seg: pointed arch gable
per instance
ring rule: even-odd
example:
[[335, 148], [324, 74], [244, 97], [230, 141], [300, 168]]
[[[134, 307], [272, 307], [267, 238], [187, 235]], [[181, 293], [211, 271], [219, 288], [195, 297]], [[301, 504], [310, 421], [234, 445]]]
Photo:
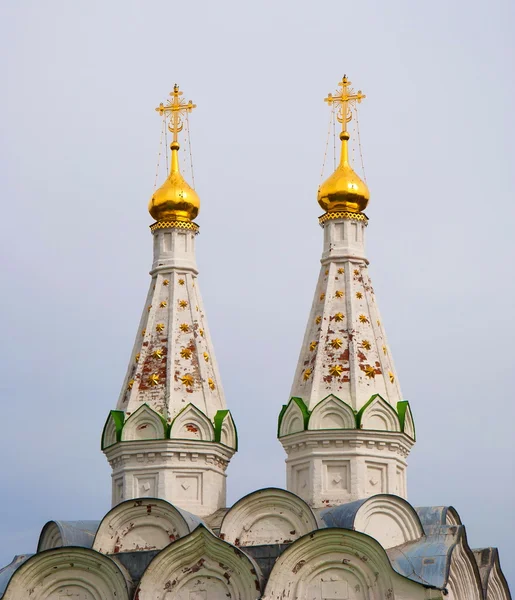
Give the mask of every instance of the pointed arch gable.
[[220, 537], [228, 542], [237, 546], [251, 546], [267, 544], [285, 544], [319, 528], [312, 509], [300, 498], [291, 492], [277, 488], [266, 488], [249, 494], [238, 501], [233, 506], [225, 515], [220, 528]]
[[155, 556], [148, 566], [142, 577], [136, 594], [139, 600], [155, 600], [156, 589], [165, 590], [163, 600], [172, 600], [172, 598], [205, 597], [211, 600], [227, 600], [227, 598], [237, 598], [241, 600], [257, 600], [261, 594], [262, 579], [258, 565], [245, 553], [210, 533], [202, 524], [193, 532], [170, 545]]
[[394, 571], [384, 550], [378, 542], [367, 535], [350, 530], [336, 528], [318, 530], [297, 540], [286, 549], [276, 561], [273, 567], [262, 600], [281, 600], [285, 598], [295, 598], [299, 600], [310, 600], [314, 598], [353, 598], [361, 600], [386, 597], [385, 590], [389, 592], [388, 597], [392, 600], [398, 597], [420, 600], [428, 597], [426, 587], [403, 577]]
[[229, 410], [218, 410], [214, 418], [215, 430], [215, 441], [216, 441], [236, 450], [238, 449], [238, 439], [236, 426]]
[[362, 408], [358, 414], [358, 424], [361, 429], [401, 432], [399, 419], [395, 409], [379, 395], [375, 394]]
[[278, 437], [282, 437], [305, 430], [306, 429], [309, 416], [309, 412], [307, 407], [301, 398], [292, 397], [287, 405], [284, 406], [279, 417], [278, 430]]
[[215, 430], [209, 418], [199, 409], [194, 404], [189, 404], [176, 416], [172, 423], [170, 430], [170, 439], [194, 439], [204, 441], [215, 441]]
[[193, 527], [185, 518], [182, 512], [171, 504], [162, 499], [146, 498], [125, 501], [117, 505], [108, 512], [100, 524], [93, 543], [93, 549], [104, 554], [115, 554], [119, 552], [129, 552], [154, 550], [163, 548], [172, 542], [190, 533]]
[[309, 418], [308, 425], [308, 430], [341, 429], [356, 429], [356, 417], [354, 412], [350, 406], [332, 394], [325, 398], [315, 406]]
[[485, 600], [511, 600], [511, 596], [506, 579], [501, 569], [497, 549], [493, 549], [495, 552], [494, 564], [488, 576]]
[[125, 416], [123, 411], [111, 410], [109, 414], [103, 429], [101, 441], [101, 449], [103, 450], [119, 441], [120, 441]]
[[146, 404], [143, 404], [140, 408], [130, 415], [126, 421], [121, 432], [121, 441], [147, 440], [158, 439], [165, 439], [166, 423], [161, 416]]
[[93, 550], [79, 547], [66, 547], [43, 551], [33, 556], [15, 571], [4, 593], [3, 600], [19, 600], [24, 597], [33, 600], [46, 600], [50, 598], [65, 596], [109, 600], [129, 600], [126, 576], [122, 572], [119, 566], [111, 559]]
[[409, 402], [405, 401], [397, 402], [397, 410], [402, 431], [407, 435], [414, 440], [416, 440], [415, 427], [413, 418]]
[[468, 545], [463, 525], [461, 527], [461, 534], [459, 540], [455, 545], [451, 552], [446, 586], [449, 600], [483, 600], [482, 586], [478, 567], [471, 550]]

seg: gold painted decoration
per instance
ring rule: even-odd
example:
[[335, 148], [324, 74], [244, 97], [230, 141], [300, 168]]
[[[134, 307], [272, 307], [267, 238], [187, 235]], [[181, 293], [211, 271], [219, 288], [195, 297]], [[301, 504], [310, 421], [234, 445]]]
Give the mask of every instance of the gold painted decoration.
[[344, 274], [344, 268], [339, 268], [337, 271], [338, 274]]
[[204, 331], [201, 327], [199, 330], [199, 334], [203, 337], [204, 337]]
[[152, 305], [149, 305], [147, 308], [147, 312], [151, 312], [150, 311], [152, 307]]
[[371, 378], [375, 378], [376, 373], [374, 368], [372, 366], [368, 365], [365, 368], [365, 373], [367, 377]]
[[377, 320], [377, 325], [380, 326], [381, 326], [381, 324], [380, 320]]
[[146, 329], [143, 329], [141, 333], [142, 336], [145, 336], [146, 332]]
[[340, 365], [333, 365], [329, 367], [329, 371], [330, 375], [334, 377], [340, 377], [343, 371], [343, 367]]
[[317, 347], [318, 343], [317, 341], [312, 341], [309, 346], [310, 351], [314, 351]]
[[363, 295], [361, 292], [356, 292], [356, 298], [358, 299], [362, 299]]
[[338, 298], [342, 298], [344, 296], [344, 292], [341, 290], [337, 290], [335, 293], [335, 297]]
[[180, 330], [183, 332], [189, 332], [190, 329], [188, 324], [184, 323], [183, 322], [180, 326]]
[[184, 284], [185, 286], [185, 280], [181, 278], [181, 279], [178, 280], [179, 285], [183, 286]]
[[189, 387], [193, 386], [194, 380], [193, 376], [190, 374], [185, 374], [181, 379], [182, 384], [187, 387]]
[[395, 380], [395, 376], [394, 375], [392, 372], [393, 371], [389, 371], [388, 373], [389, 377], [391, 383], [393, 384]]
[[359, 276], [360, 272], [358, 269], [355, 269], [353, 272], [355, 276]]
[[150, 385], [155, 386], [159, 383], [160, 378], [158, 374], [154, 373], [149, 376], [148, 381]]
[[160, 303], [160, 307], [163, 308], [167, 306], [167, 302], [165, 301], [161, 301]]
[[387, 348], [384, 344], [382, 347], [382, 349], [385, 356], [387, 353]]
[[179, 307], [182, 308], [186, 308], [188, 306], [188, 302], [185, 300], [180, 300], [179, 303]]
[[169, 280], [168, 279], [164, 279], [163, 281], [163, 285], [166, 286], [170, 285], [169, 284]]
[[359, 321], [362, 323], [369, 323], [369, 321], [365, 314], [360, 314], [359, 317]]
[[343, 343], [343, 341], [342, 340], [338, 338], [334, 338], [330, 343], [333, 348], [338, 349], [342, 347]]
[[328, 269], [325, 271], [325, 272], [326, 277], [329, 273], [329, 270]]
[[371, 349], [371, 345], [370, 341], [366, 340], [363, 340], [362, 343], [362, 347], [366, 349], [366, 350], [370, 350]]
[[165, 328], [165, 327], [164, 323], [160, 323], [156, 324], [156, 331], [158, 332], [162, 332]]
[[311, 375], [312, 371], [309, 367], [308, 369], [307, 368], [303, 373], [303, 380], [306, 381], [308, 380]]
[[191, 358], [192, 354], [192, 350], [189, 348], [183, 348], [180, 353], [181, 357], [185, 359], [187, 359]]
[[138, 363], [140, 358], [140, 353], [137, 353], [135, 356], [135, 362]]
[[135, 381], [134, 379], [130, 379], [128, 382], [127, 386], [127, 390], [131, 390], [133, 388]]
[[158, 348], [153, 351], [152, 355], [154, 358], [161, 359], [163, 358], [164, 352], [162, 348]]
[[338, 322], [339, 322], [343, 321], [344, 317], [343, 313], [339, 312], [334, 315], [334, 320]]
[[210, 358], [208, 353], [206, 352], [204, 352], [203, 355], [205, 361], [208, 362]]
[[325, 293], [322, 293], [320, 296], [320, 301], [323, 301], [325, 298]]
[[315, 322], [317, 325], [321, 323], [321, 316], [317, 316], [315, 320]]
[[215, 389], [215, 384], [212, 378], [208, 378], [208, 384], [210, 389], [213, 390]]

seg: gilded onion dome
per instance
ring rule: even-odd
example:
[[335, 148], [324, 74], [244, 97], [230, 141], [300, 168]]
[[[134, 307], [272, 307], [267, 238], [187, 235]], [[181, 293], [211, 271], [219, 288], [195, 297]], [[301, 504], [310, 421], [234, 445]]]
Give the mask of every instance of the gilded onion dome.
[[163, 185], [155, 191], [149, 203], [148, 209], [152, 217], [157, 221], [169, 220], [184, 221], [191, 221], [197, 216], [200, 208], [200, 200], [198, 195], [195, 191], [185, 180], [180, 172], [178, 157], [179, 143], [175, 141], [171, 145], [171, 166], [169, 175]]
[[319, 187], [317, 199], [321, 207], [327, 212], [344, 211], [356, 213], [362, 212], [367, 206], [370, 196], [368, 187], [351, 167], [348, 158], [348, 143], [350, 136], [345, 127], [352, 117], [349, 105], [362, 100], [366, 96], [360, 92], [354, 93], [346, 76], [345, 75], [340, 83], [340, 88], [336, 96], [329, 94], [325, 101], [334, 105], [338, 109], [337, 116], [338, 121], [342, 123], [342, 130], [340, 134], [341, 146], [340, 162], [333, 174]]
[[157, 221], [180, 221], [185, 222], [192, 221], [198, 214], [200, 207], [200, 199], [196, 192], [185, 180], [180, 172], [178, 154], [180, 147], [178, 140], [178, 134], [183, 128], [182, 115], [191, 112], [196, 106], [191, 100], [187, 102], [180, 97], [184, 94], [176, 83], [173, 90], [170, 94], [171, 99], [165, 104], [161, 103], [155, 110], [161, 115], [168, 119], [168, 129], [173, 135], [173, 140], [170, 146], [171, 152], [171, 165], [169, 175], [161, 187], [154, 192], [148, 206], [151, 216]]

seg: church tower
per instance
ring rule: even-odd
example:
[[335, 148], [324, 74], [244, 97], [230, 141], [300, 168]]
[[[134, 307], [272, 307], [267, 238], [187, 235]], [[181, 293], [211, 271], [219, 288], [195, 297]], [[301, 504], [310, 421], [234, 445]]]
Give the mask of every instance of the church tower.
[[414, 443], [414, 425], [408, 402], [403, 401], [399, 384], [369, 273], [365, 247], [365, 234], [369, 219], [364, 213], [369, 201], [369, 189], [349, 164], [349, 134], [347, 127], [358, 104], [366, 97], [361, 91], [355, 92], [345, 75], [335, 95], [329, 94], [325, 100], [332, 108], [342, 126], [340, 161], [335, 171], [318, 189], [318, 201], [325, 213], [318, 219], [323, 231], [323, 248], [320, 273], [291, 391], [291, 400], [284, 406], [279, 418], [278, 436], [287, 454], [287, 487], [315, 508], [346, 503], [380, 493], [394, 494], [406, 498], [406, 459]]
[[110, 412], [102, 436], [102, 448], [112, 468], [112, 501], [114, 506], [125, 499], [147, 497], [161, 498], [201, 516], [207, 516], [226, 504], [226, 468], [237, 447], [236, 428], [226, 405], [220, 377], [199, 288], [195, 255], [195, 239], [200, 227], [193, 221], [199, 213], [200, 201], [196, 192], [185, 180], [180, 172], [178, 135], [183, 128], [184, 120], [196, 105], [182, 99], [182, 92], [176, 84], [169, 101], [156, 109], [172, 134], [170, 170], [167, 179], [150, 200], [149, 211], [155, 221], [150, 227], [153, 238], [153, 258], [150, 287], [142, 314], [128, 368], [116, 409]]

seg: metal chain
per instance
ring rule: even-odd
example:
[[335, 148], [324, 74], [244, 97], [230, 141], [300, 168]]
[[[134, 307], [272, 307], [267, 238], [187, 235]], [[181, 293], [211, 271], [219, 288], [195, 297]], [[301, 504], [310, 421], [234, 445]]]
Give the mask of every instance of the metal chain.
[[356, 124], [357, 133], [359, 150], [363, 175], [363, 177], [366, 184], [367, 180], [364, 165], [360, 135], [358, 112], [356, 106], [354, 109], [355, 110]]
[[191, 174], [193, 189], [195, 189], [194, 171], [193, 169], [192, 150], [191, 143], [190, 128], [188, 112], [187, 110], [186, 113], [187, 135], [189, 153], [190, 159], [190, 164]]
[[323, 161], [320, 178], [321, 183], [324, 175], [325, 166], [327, 157], [329, 143], [331, 132], [331, 126], [333, 117], [332, 116], [332, 110], [331, 113], [329, 117], [329, 121], [328, 130]]
[[157, 187], [157, 181], [159, 172], [160, 160], [162, 151], [163, 137], [165, 134], [165, 118], [163, 118], [162, 127], [159, 144], [157, 161], [155, 179], [153, 189], [154, 193]]

